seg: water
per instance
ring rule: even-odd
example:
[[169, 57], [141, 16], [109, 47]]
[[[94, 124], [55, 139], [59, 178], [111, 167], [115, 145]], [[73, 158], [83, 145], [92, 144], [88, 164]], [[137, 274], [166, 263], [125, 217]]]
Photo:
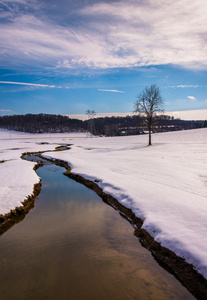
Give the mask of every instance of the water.
[[10, 230], [0, 237], [0, 291], [1, 299], [8, 300], [29, 300], [56, 299], [61, 300], [65, 299], [76, 300], [110, 299], [165, 300], [186, 299], [190, 300], [194, 298], [174, 277], [158, 265], [149, 252], [141, 246], [137, 238], [133, 236], [133, 229], [129, 223], [119, 215], [117, 211], [104, 203], [94, 192], [62, 175], [63, 169], [54, 165], [46, 165], [36, 171], [42, 179], [43, 186], [39, 197], [35, 203], [35, 207], [22, 222], [14, 226]]

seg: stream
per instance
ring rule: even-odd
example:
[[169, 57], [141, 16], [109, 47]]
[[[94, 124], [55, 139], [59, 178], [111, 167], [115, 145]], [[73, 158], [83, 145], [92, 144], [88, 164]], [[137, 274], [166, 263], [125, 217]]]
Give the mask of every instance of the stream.
[[134, 228], [119, 213], [110, 206], [104, 203], [93, 191], [63, 175], [64, 169], [48, 162], [36, 171], [42, 179], [42, 189], [39, 196], [35, 202], [35, 207], [29, 213], [22, 222], [18, 223], [0, 237], [0, 289], [1, 299], [8, 300], [38, 300], [46, 299], [65, 300], [119, 299], [156, 300], [187, 300], [195, 299], [181, 284], [176, 278], [161, 267], [154, 259], [149, 251], [142, 247], [137, 238], [133, 234]]

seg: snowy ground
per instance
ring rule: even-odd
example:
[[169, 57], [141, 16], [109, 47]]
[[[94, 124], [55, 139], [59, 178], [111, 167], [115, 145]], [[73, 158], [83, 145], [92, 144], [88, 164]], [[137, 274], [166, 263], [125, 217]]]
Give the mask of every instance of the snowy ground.
[[[21, 206], [23, 201], [25, 200], [27, 196], [32, 194], [34, 184], [39, 182], [39, 178], [33, 170], [35, 163], [26, 161], [20, 158], [21, 154], [25, 152], [30, 152], [50, 150], [54, 150], [58, 145], [63, 144], [71, 143], [70, 139], [86, 135], [77, 133], [78, 134], [29, 134], [1, 129], [0, 130], [0, 162], [5, 161], [0, 164], [0, 181], [1, 185], [0, 194], [0, 214], [5, 214], [16, 207]], [[48, 144], [40, 144], [45, 142]]]
[[[3, 188], [0, 192], [0, 213], [5, 213], [8, 209], [13, 208], [24, 199], [26, 194], [31, 194], [32, 185], [39, 180], [32, 169], [33, 164], [18, 159], [22, 152], [52, 149], [59, 143], [73, 143], [72, 149], [61, 152], [49, 152], [44, 155], [64, 160], [70, 163], [72, 171], [92, 180], [99, 179], [99, 186], [103, 188], [105, 192], [112, 195], [123, 204], [132, 209], [135, 214], [144, 220], [143, 227], [160, 243], [173, 251], [178, 255], [185, 258], [187, 262], [192, 263], [198, 271], [207, 279], [207, 223], [206, 219], [207, 213], [207, 129], [198, 129], [196, 130], [157, 134], [152, 136], [153, 146], [147, 147], [147, 136], [116, 137], [110, 138], [73, 138], [69, 135], [44, 136], [13, 133], [10, 140], [8, 131], [0, 132], [0, 144], [0, 160], [9, 159], [4, 163], [0, 163], [0, 177]], [[49, 142], [49, 144], [37, 145], [40, 141]], [[22, 148], [18, 150], [10, 150], [13, 148]]]

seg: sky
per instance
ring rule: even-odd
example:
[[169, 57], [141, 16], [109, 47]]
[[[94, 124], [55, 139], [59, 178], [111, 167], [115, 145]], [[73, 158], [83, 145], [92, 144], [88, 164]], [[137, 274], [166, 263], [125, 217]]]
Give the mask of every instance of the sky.
[[93, 110], [98, 113], [133, 112], [136, 99], [140, 92], [147, 86], [155, 83], [159, 88], [165, 104], [165, 111], [195, 111], [195, 118], [197, 118], [196, 112], [207, 110], [207, 20], [206, 16], [207, 6], [206, 0], [130, 0], [126, 1], [72, 0], [0, 0], [0, 115], [23, 114], [29, 113], [74, 114], [85, 114], [86, 110]]

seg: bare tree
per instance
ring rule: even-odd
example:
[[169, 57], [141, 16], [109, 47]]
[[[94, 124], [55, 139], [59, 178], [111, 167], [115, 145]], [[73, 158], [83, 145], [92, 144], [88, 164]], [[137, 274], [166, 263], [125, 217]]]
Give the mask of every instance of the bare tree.
[[148, 87], [145, 88], [137, 97], [138, 100], [135, 103], [134, 112], [138, 112], [141, 115], [145, 117], [145, 123], [148, 129], [149, 135], [149, 145], [151, 145], [151, 134], [154, 123], [155, 125], [157, 113], [164, 112], [163, 104], [163, 100], [161, 96], [159, 88], [155, 85], [153, 84]]

